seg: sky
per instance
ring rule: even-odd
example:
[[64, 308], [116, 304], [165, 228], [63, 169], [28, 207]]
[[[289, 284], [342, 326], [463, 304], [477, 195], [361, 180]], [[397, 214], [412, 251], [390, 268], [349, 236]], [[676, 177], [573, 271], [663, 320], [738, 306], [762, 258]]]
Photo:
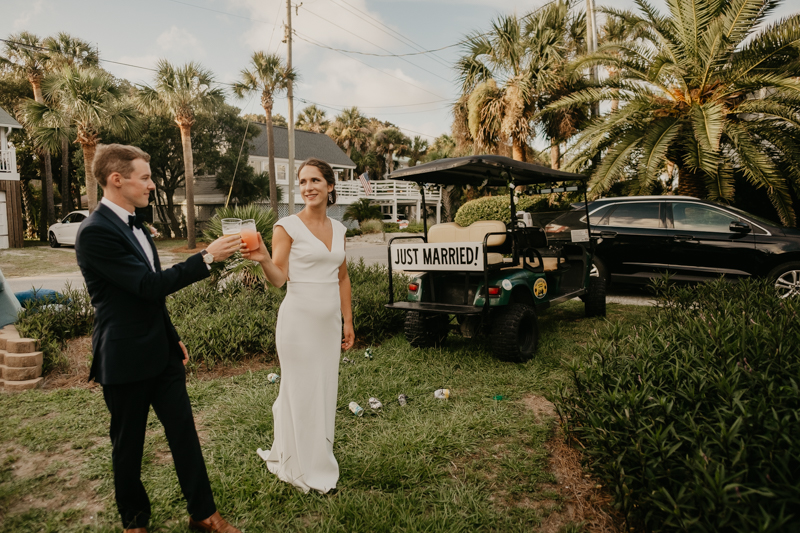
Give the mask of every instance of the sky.
[[[292, 3], [293, 64], [300, 75], [295, 91], [294, 116], [307, 105], [314, 102], [332, 118], [344, 108], [356, 106], [366, 115], [392, 122], [410, 137], [417, 135], [429, 140], [451, 130], [450, 104], [460, 95], [453, 65], [464, 50], [455, 45], [472, 32], [486, 32], [492, 19], [502, 14], [524, 14], [544, 4], [546, 0], [523, 2], [511, 0], [305, 0]], [[177, 65], [194, 60], [213, 72], [218, 83], [235, 83], [256, 49], [285, 55], [284, 26], [288, 14], [285, 0], [0, 0], [0, 39], [23, 30], [44, 37], [64, 31], [98, 46], [105, 69], [136, 84], [152, 84], [155, 64], [161, 57]], [[243, 113], [263, 113], [258, 96], [238, 100], [225, 84], [228, 102], [243, 109]], [[441, 48], [435, 53], [396, 57], [355, 54], [332, 50], [321, 46], [371, 54], [406, 54]], [[598, 5], [635, 10], [634, 0], [597, 1]], [[770, 17], [770, 22], [798, 11], [785, 1]], [[286, 97], [277, 99], [274, 112], [287, 116]], [[665, 10], [665, 0], [650, 0], [659, 9]]]

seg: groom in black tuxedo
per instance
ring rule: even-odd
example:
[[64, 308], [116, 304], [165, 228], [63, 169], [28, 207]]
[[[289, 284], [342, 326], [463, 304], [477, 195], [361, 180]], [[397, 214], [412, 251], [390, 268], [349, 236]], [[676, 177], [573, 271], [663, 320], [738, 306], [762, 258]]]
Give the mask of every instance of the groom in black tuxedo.
[[190, 529], [209, 532], [238, 533], [236, 529], [220, 517], [215, 505], [194, 422], [186, 387], [184, 366], [188, 360], [188, 353], [171, 322], [165, 303], [166, 296], [208, 276], [210, 262], [226, 259], [242, 246], [239, 236], [223, 237], [213, 242], [202, 252], [192, 256], [184, 262], [162, 271], [157, 252], [149, 233], [134, 214], [135, 208], [148, 206], [150, 192], [155, 189], [151, 176], [148, 154], [136, 147], [114, 144], [98, 147], [93, 166], [94, 174], [105, 194], [94, 212], [80, 226], [75, 246], [77, 259], [95, 310], [92, 365], [89, 378], [102, 384], [104, 397], [111, 415], [110, 432], [116, 501], [126, 532], [146, 533], [151, 511], [150, 502], [140, 478], [146, 424], [151, 405], [163, 425], [173, 458], [181, 488], [187, 502]]

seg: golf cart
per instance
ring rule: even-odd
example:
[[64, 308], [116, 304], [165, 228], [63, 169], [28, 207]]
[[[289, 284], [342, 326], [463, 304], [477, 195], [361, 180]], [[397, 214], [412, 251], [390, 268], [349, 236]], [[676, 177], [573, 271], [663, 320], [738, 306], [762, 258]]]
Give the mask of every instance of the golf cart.
[[[586, 316], [604, 316], [606, 311], [605, 279], [591, 275], [593, 244], [586, 230], [574, 231], [571, 240], [549, 246], [544, 229], [532, 223], [530, 214], [515, 211], [515, 193], [540, 194], [583, 191], [585, 200], [586, 176], [563, 172], [499, 156], [481, 155], [440, 160], [391, 173], [391, 179], [417, 182], [422, 190], [422, 209], [425, 214], [425, 184], [508, 187], [512, 223], [507, 226], [503, 221], [478, 221], [465, 228], [453, 222], [437, 224], [430, 228], [424, 223], [424, 236], [397, 236], [388, 242], [389, 278], [389, 302], [385, 307], [405, 311], [405, 336], [412, 346], [426, 347], [444, 344], [451, 327], [451, 315], [455, 316], [459, 332], [466, 338], [489, 336], [494, 356], [504, 361], [523, 362], [534, 356], [538, 341], [538, 315], [549, 307], [577, 297], [584, 299]], [[398, 269], [414, 273], [405, 301], [393, 301], [392, 271]]]

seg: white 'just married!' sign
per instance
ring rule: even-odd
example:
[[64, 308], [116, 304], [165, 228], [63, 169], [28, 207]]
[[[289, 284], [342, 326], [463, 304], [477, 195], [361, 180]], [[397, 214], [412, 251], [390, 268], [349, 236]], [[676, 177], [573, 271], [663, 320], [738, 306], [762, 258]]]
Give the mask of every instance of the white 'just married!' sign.
[[439, 243], [435, 244], [425, 243], [401, 244], [393, 244], [391, 249], [392, 270], [423, 271], [444, 271], [448, 270], [469, 271], [484, 271], [483, 242], [468, 242], [466, 243]]

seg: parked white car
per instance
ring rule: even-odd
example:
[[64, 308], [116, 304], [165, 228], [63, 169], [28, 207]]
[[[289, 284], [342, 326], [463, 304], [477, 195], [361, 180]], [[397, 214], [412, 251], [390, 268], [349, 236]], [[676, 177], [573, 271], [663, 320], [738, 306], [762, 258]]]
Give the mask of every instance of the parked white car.
[[89, 215], [89, 210], [78, 210], [70, 213], [60, 221], [50, 226], [48, 234], [49, 242], [51, 247], [56, 248], [63, 244], [68, 245], [74, 245], [77, 233], [82, 221], [86, 219]]

